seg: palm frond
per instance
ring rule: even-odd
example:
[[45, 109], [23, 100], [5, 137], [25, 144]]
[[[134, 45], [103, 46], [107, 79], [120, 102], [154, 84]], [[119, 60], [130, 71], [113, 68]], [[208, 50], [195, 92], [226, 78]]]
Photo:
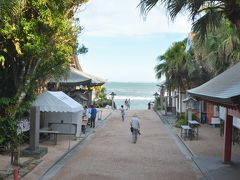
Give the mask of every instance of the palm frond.
[[160, 0], [141, 0], [139, 4], [138, 3], [138, 7], [140, 7], [140, 11], [142, 15], [146, 16], [149, 12], [158, 2], [158, 1], [162, 1]]
[[0, 16], [2, 16], [6, 15], [11, 16], [11, 17], [16, 15], [26, 3], [26, 0], [1, 0], [0, 3]]
[[166, 6], [169, 11], [169, 14], [172, 20], [174, 20], [176, 18], [177, 14], [181, 12], [187, 5], [187, 2], [189, 1], [185, 0], [170, 0], [166, 1]]
[[200, 40], [200, 42], [203, 42], [207, 36], [208, 29], [212, 29], [213, 30], [219, 26], [223, 17], [223, 12], [221, 11], [209, 10], [207, 13], [194, 22], [193, 21], [192, 28], [194, 33], [196, 33], [196, 38]]

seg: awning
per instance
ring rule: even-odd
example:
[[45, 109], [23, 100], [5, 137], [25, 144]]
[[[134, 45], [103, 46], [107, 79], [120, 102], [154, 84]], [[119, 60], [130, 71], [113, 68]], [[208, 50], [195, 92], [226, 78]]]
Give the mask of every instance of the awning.
[[93, 75], [89, 74], [85, 72], [83, 72], [85, 76], [89, 77], [91, 79], [91, 83], [90, 86], [96, 86], [99, 85], [97, 86], [102, 85], [107, 81], [103, 79]]
[[[93, 86], [102, 85], [106, 82], [102, 79], [97, 77], [84, 72], [77, 69], [71, 67], [69, 72], [68, 73], [66, 77], [62, 77], [58, 82], [61, 84], [72, 85], [78, 86], [79, 85]], [[55, 83], [58, 81], [50, 80], [49, 84], [50, 83]]]
[[191, 89], [187, 91], [191, 96], [204, 99], [205, 100], [221, 103], [232, 106], [237, 105], [239, 106], [240, 102], [240, 62], [225, 71], [209, 81], [198, 87]]
[[189, 96], [181, 101], [183, 101], [185, 103], [189, 101], [198, 101], [192, 97]]
[[82, 105], [61, 91], [47, 91], [37, 96], [37, 98], [32, 104], [32, 106], [38, 106], [40, 107], [40, 111], [45, 112], [78, 112], [82, 110], [84, 110], [83, 109]]

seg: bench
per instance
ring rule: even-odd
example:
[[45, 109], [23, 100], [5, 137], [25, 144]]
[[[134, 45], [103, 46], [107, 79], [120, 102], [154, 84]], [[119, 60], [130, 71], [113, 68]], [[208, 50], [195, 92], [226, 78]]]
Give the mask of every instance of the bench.
[[191, 138], [192, 134], [192, 128], [190, 126], [186, 125], [181, 125], [181, 136], [182, 138], [184, 134], [184, 141], [187, 137]]
[[44, 128], [43, 128], [39, 130], [39, 133], [47, 134], [51, 135], [49, 134], [53, 134], [54, 136], [54, 141], [56, 146], [57, 142], [57, 136], [59, 133], [59, 131], [53, 131], [52, 128], [48, 127]]

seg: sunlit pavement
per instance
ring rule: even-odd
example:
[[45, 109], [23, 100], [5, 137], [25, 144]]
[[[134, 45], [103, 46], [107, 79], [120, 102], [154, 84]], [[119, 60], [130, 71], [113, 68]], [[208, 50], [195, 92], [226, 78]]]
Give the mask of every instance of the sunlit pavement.
[[[136, 179], [140, 180], [153, 179], [167, 179], [171, 180], [186, 179], [192, 180], [197, 179], [202, 179], [202, 175], [198, 169], [193, 164], [191, 160], [186, 158], [177, 146], [173, 137], [169, 131], [160, 120], [156, 113], [150, 110], [142, 111], [127, 111], [125, 122], [121, 122], [120, 113], [116, 110], [105, 126], [98, 128], [94, 134], [83, 144], [81, 148], [69, 157], [64, 164], [61, 169], [56, 170], [49, 174], [48, 178], [55, 175], [54, 179], [100, 179]], [[129, 128], [129, 123], [131, 115], [136, 112], [141, 120], [141, 135], [135, 145], [131, 141], [131, 136]]]
[[[35, 161], [31, 164], [35, 167], [23, 177], [20, 177], [27, 180], [38, 179], [43, 176], [46, 177], [43, 175], [49, 171], [52, 172], [52, 167], [56, 166], [59, 167], [63, 159], [68, 159], [69, 155], [81, 144], [87, 139], [89, 135], [94, 134], [95, 129], [92, 129], [88, 127], [86, 131], [86, 134], [81, 134], [81, 137], [76, 139], [74, 136], [71, 136], [59, 135], [57, 145], [54, 144], [52, 138], [49, 140], [41, 142], [40, 145], [42, 147], [47, 147], [48, 149], [48, 153], [40, 159], [38, 161], [41, 163], [35, 164]], [[97, 120], [97, 127], [100, 128], [107, 120], [112, 111], [111, 109], [99, 109], [97, 110], [102, 111], [101, 116], [102, 114], [101, 119], [103, 120]], [[0, 161], [0, 166], [2, 162], [3, 161]], [[99, 119], [100, 115], [99, 117], [96, 119]]]
[[157, 112], [165, 124], [168, 129], [172, 131], [172, 134], [176, 135], [174, 139], [179, 139], [183, 143], [176, 143], [184, 146], [179, 146], [180, 149], [185, 146], [184, 150], [182, 152], [191, 158], [193, 162], [201, 172], [205, 179], [216, 180], [227, 180], [225, 179], [234, 180], [239, 180], [240, 174], [240, 159], [239, 155], [240, 149], [239, 143], [232, 146], [232, 162], [228, 164], [224, 164], [222, 159], [223, 151], [224, 137], [220, 135], [220, 127], [214, 127], [208, 124], [200, 124], [199, 131], [199, 135], [197, 139], [195, 138], [191, 140], [187, 139], [184, 140], [180, 138], [180, 129], [174, 127], [175, 118], [173, 115]]

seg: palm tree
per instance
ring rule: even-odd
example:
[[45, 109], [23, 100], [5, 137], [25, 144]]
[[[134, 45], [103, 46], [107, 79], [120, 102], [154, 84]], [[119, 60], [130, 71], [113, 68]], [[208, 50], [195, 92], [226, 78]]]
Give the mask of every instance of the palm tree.
[[172, 47], [171, 47], [162, 55], [157, 58], [159, 62], [159, 63], [155, 68], [156, 76], [159, 80], [164, 74], [166, 78], [166, 82], [168, 89], [172, 89], [172, 90], [179, 87], [183, 90], [185, 90], [188, 85], [188, 81], [186, 81], [187, 77], [187, 72], [184, 65], [185, 63], [185, 59], [184, 57], [186, 45], [186, 40], [182, 41], [173, 43]]
[[188, 89], [198, 86], [202, 84], [211, 78], [211, 74], [207, 71], [208, 70], [199, 63], [196, 59], [194, 49], [192, 48], [186, 52], [185, 50], [186, 48], [186, 38], [185, 40], [178, 42], [173, 43], [173, 45], [162, 55], [157, 58], [159, 62], [159, 63], [155, 68], [156, 76], [159, 80], [163, 75], [165, 75], [167, 88], [171, 90], [178, 89], [182, 92], [184, 92]]
[[231, 65], [239, 61], [240, 52], [239, 50], [240, 40], [235, 28], [233, 28], [231, 24], [228, 20], [224, 19], [223, 18], [218, 28], [214, 30], [208, 30], [208, 34], [207, 37], [204, 42], [202, 42], [197, 39], [193, 38], [193, 46], [195, 54], [197, 54], [196, 59], [203, 67], [204, 65], [207, 70], [208, 68], [209, 73], [216, 75], [222, 72], [228, 68]]
[[235, 0], [214, 0], [210, 1], [202, 0], [140, 0], [139, 6], [140, 6], [142, 14], [145, 15], [155, 6], [159, 3], [164, 4], [169, 12], [171, 19], [174, 20], [179, 13], [186, 10], [190, 13], [190, 17], [193, 22], [193, 31], [198, 32], [200, 39], [204, 39], [207, 33], [207, 29], [210, 28], [212, 29], [217, 28], [223, 17], [225, 17], [231, 21], [235, 26], [240, 33], [240, 3]]

